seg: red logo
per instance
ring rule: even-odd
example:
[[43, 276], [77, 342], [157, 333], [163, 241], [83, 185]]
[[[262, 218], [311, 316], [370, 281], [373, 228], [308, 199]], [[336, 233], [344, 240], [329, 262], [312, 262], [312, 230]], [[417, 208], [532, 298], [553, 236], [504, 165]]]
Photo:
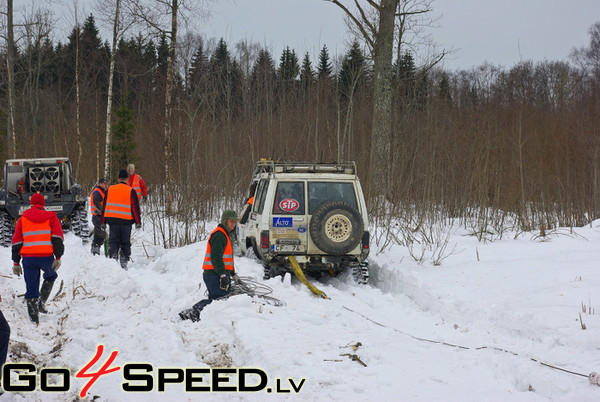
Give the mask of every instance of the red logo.
[[282, 211], [287, 212], [292, 212], [298, 209], [299, 207], [299, 202], [293, 199], [285, 199], [280, 202], [279, 207]]

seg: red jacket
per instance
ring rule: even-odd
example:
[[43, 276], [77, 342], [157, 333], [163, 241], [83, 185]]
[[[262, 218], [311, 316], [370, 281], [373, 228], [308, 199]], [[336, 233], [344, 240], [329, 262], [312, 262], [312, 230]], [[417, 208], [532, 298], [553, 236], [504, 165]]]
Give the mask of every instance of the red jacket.
[[[12, 242], [12, 253], [13, 261], [19, 263], [21, 255], [24, 257], [44, 257], [54, 255], [58, 260], [63, 255], [64, 249], [64, 238], [62, 228], [55, 212], [47, 211], [40, 205], [34, 205], [24, 212], [22, 217], [17, 222]], [[36, 223], [43, 223], [47, 222], [50, 229], [50, 235], [53, 251], [40, 253], [20, 253], [24, 241], [23, 232], [23, 217], [30, 221]]]
[[143, 196], [147, 197], [147, 190], [145, 182], [139, 174], [135, 173], [129, 177], [128, 182], [127, 184], [135, 190], [137, 194], [138, 198], [138, 200]]

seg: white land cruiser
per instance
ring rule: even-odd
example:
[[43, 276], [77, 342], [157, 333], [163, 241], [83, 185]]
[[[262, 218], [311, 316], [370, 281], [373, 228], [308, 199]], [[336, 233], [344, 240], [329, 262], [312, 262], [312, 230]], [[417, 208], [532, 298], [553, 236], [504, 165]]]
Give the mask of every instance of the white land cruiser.
[[333, 163], [287, 162], [259, 161], [256, 165], [253, 178], [256, 188], [253, 205], [245, 223], [239, 225], [239, 240], [241, 249], [245, 252], [250, 248], [263, 263], [265, 279], [292, 271], [288, 257], [293, 255], [304, 272], [317, 277], [324, 273], [332, 276], [351, 268], [354, 279], [359, 283], [367, 283], [369, 276], [368, 265], [366, 261], [369, 251], [369, 238], [367, 208], [354, 162]]

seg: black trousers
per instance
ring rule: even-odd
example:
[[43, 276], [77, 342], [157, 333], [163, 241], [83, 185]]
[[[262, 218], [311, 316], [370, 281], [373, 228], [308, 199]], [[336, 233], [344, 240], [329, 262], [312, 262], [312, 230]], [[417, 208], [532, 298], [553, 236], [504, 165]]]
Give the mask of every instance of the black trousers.
[[6, 361], [8, 351], [8, 347], [10, 334], [10, 328], [8, 324], [1, 311], [0, 312], [0, 381], [2, 377], [2, 367]]
[[101, 220], [101, 216], [97, 215], [93, 215], [92, 217], [92, 221], [94, 228], [92, 244], [95, 245], [101, 246], [103, 244], [106, 237], [106, 232], [102, 230], [101, 226], [102, 224]]
[[122, 261], [128, 261], [131, 254], [131, 238], [132, 223], [120, 224], [111, 223], [110, 225], [109, 242], [109, 258], [118, 259]]

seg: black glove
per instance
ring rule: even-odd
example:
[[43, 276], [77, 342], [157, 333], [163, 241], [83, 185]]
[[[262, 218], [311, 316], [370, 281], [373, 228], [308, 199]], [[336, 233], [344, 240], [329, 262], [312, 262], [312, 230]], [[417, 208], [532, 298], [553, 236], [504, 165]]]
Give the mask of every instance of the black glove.
[[141, 228], [141, 224], [137, 223], [136, 222], [135, 227], [136, 229], [140, 229]]
[[142, 196], [142, 199], [145, 203], [147, 200], [148, 196]]
[[241, 281], [238, 275], [234, 273], [232, 276], [232, 280], [233, 279], [235, 284], [239, 284]]
[[101, 224], [101, 229], [102, 231], [106, 231], [106, 224]]
[[219, 280], [220, 285], [220, 289], [225, 291], [229, 289], [230, 283], [229, 278], [225, 275], [224, 275], [220, 277], [220, 282]]

